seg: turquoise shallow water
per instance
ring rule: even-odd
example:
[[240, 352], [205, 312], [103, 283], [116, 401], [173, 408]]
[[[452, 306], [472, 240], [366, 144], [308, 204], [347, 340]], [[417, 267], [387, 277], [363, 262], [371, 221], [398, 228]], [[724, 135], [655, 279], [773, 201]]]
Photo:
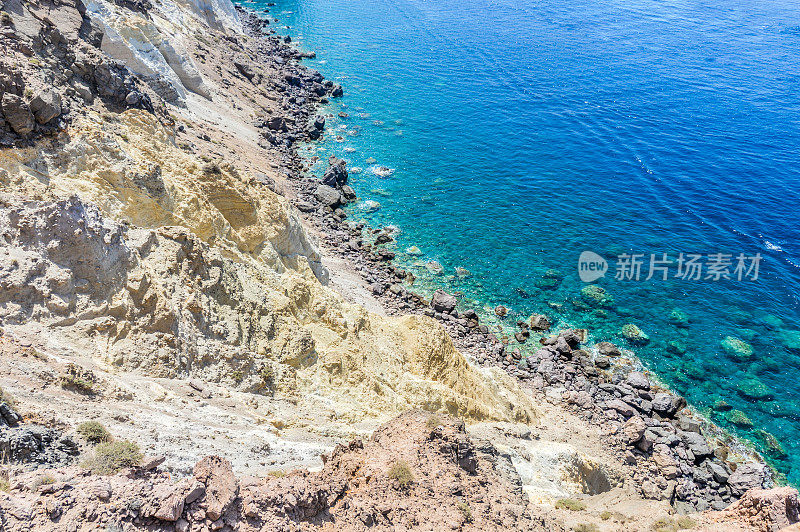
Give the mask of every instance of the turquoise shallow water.
[[[418, 245], [423, 255], [399, 254], [399, 259], [420, 275], [420, 284], [444, 283], [488, 311], [499, 303], [512, 309], [507, 325], [540, 311], [566, 323], [591, 328], [594, 338], [626, 343], [619, 333], [624, 324], [635, 323], [651, 338], [648, 345], [636, 347], [636, 354], [665, 381], [725, 428], [754, 442], [793, 483], [800, 483], [800, 356], [800, 234], [800, 53], [800, 4], [786, 1], [700, 0], [694, 1], [432, 0], [279, 0], [270, 13], [281, 21], [272, 25], [318, 56], [307, 63], [345, 86], [345, 97], [332, 105], [325, 139], [304, 151], [310, 157], [337, 154], [362, 171], [350, 175], [361, 200], [379, 201], [381, 209], [367, 215], [359, 203], [350, 214], [399, 228], [398, 250]], [[650, 254], [704, 254], [732, 253], [731, 280], [676, 278], [677, 266], [673, 263], [666, 279], [645, 280]], [[577, 260], [584, 249], [610, 258], [610, 271], [596, 283], [614, 299], [601, 308], [582, 295]], [[613, 279], [621, 253], [643, 253], [642, 280]], [[737, 254], [762, 255], [758, 279], [734, 279]], [[721, 400], [746, 414], [753, 426], [733, 423], [735, 416], [718, 407]], [[443, 273], [430, 273], [423, 263], [437, 260]], [[457, 266], [472, 273], [467, 278], [456, 275]]]

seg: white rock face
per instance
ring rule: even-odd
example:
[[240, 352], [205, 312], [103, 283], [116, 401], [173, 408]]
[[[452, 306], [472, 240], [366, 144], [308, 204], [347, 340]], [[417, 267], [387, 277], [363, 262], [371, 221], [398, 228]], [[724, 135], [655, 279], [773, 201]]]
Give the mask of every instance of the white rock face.
[[180, 1], [164, 0], [155, 3], [149, 18], [103, 0], [93, 0], [87, 3], [87, 12], [104, 31], [101, 48], [112, 58], [126, 65], [131, 71], [144, 77], [168, 83], [175, 92], [169, 95], [161, 94], [168, 100], [185, 99], [187, 91], [192, 92], [211, 100], [214, 89], [201, 75], [184, 45], [182, 36], [214, 30], [236, 33], [243, 31], [235, 10], [230, 0], [213, 0], [208, 2], [200, 0]]

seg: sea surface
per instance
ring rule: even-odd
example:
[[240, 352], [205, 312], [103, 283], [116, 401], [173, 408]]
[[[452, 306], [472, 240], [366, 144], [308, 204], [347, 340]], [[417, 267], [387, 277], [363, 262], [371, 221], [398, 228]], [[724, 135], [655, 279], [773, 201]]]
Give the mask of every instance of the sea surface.
[[[709, 418], [758, 447], [793, 484], [800, 484], [800, 47], [800, 1], [776, 0], [279, 0], [270, 8], [271, 27], [318, 56], [305, 62], [345, 87], [345, 96], [331, 104], [324, 140], [302, 148], [319, 176], [329, 155], [346, 158], [360, 202], [349, 208], [350, 218], [397, 227], [398, 260], [417, 274], [415, 289], [424, 292], [439, 284], [463, 294], [462, 307], [475, 307], [507, 332], [532, 313], [544, 313], [562, 324], [590, 328], [594, 340], [609, 340], [634, 350], [641, 361]], [[579, 278], [578, 258], [586, 250], [606, 258], [608, 271], [590, 286]], [[620, 332], [626, 324], [636, 324], [650, 339], [631, 343]], [[493, 308], [502, 304], [512, 311], [503, 321], [495, 318]], [[512, 340], [508, 349], [530, 350], [532, 341], [522, 347]], [[693, 254], [702, 271], [687, 270]], [[259, 11], [268, 5], [250, 1], [243, 4]], [[641, 260], [640, 275], [627, 267]], [[649, 281], [651, 255], [655, 255], [654, 274]]]

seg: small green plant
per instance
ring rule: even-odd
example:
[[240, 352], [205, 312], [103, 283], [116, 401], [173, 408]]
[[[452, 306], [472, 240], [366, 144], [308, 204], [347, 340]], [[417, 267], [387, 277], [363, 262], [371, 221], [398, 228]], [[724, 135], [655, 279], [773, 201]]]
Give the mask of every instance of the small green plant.
[[572, 511], [580, 511], [585, 510], [586, 507], [584, 503], [578, 500], [565, 498], [557, 501], [555, 507], [558, 509], [564, 509]]
[[96, 421], [88, 421], [78, 425], [77, 430], [78, 434], [82, 436], [87, 442], [95, 444], [111, 441], [111, 435], [103, 425]]
[[4, 492], [8, 492], [10, 489], [10, 485], [9, 472], [3, 469], [0, 473], [0, 491]]
[[664, 517], [657, 520], [653, 523], [652, 528], [657, 532], [677, 532], [677, 531], [690, 529], [696, 527], [696, 522], [688, 516], [681, 516], [677, 518]]
[[244, 373], [240, 370], [234, 370], [231, 375], [233, 379], [237, 384], [241, 383], [244, 378]]
[[600, 515], [600, 518], [605, 521], [609, 520], [612, 516], [612, 514], [610, 511], [606, 510], [607, 511], [603, 511]]
[[84, 463], [84, 467], [91, 470], [96, 473], [103, 475], [113, 474], [124, 468], [138, 465], [141, 461], [143, 457], [137, 444], [126, 440], [119, 440], [110, 442], [100, 443], [95, 447], [93, 458]]
[[274, 374], [273, 370], [269, 364], [265, 364], [261, 369], [259, 373], [261, 380], [261, 388], [267, 388], [271, 387], [274, 378]]
[[214, 176], [221, 175], [222, 171], [219, 165], [215, 162], [211, 162], [203, 165], [202, 169], [204, 174]]
[[286, 472], [285, 472], [281, 470], [273, 470], [266, 473], [271, 477], [278, 478], [282, 478], [286, 476]]
[[55, 483], [56, 479], [51, 475], [45, 474], [40, 476], [35, 479], [32, 486], [33, 490], [35, 490], [41, 486], [45, 485], [49, 485]]
[[596, 524], [590, 523], [581, 523], [572, 528], [576, 532], [599, 532], [599, 528]]
[[442, 424], [442, 421], [440, 417], [435, 414], [433, 414], [427, 419], [426, 424], [427, 428], [432, 430], [433, 429]]
[[60, 383], [63, 388], [70, 389], [84, 393], [90, 394], [94, 392], [94, 386], [92, 382], [83, 378], [73, 375], [62, 375], [60, 378]]
[[390, 479], [397, 480], [401, 488], [405, 489], [411, 485], [414, 481], [414, 477], [408, 464], [404, 461], [400, 460], [393, 463], [388, 473]]
[[94, 394], [96, 391], [96, 383], [94, 379], [94, 375], [89, 370], [84, 370], [73, 364], [68, 364], [65, 373], [60, 374], [59, 381], [61, 386], [66, 389], [70, 389], [85, 394]]
[[457, 505], [458, 508], [467, 523], [471, 523], [473, 520], [473, 518], [470, 506], [464, 501], [459, 501]]

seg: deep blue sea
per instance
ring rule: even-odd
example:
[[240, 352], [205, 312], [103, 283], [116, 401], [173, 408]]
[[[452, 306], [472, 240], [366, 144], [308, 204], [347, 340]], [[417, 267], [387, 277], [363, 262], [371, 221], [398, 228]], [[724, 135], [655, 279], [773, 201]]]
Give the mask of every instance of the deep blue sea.
[[[594, 340], [609, 340], [634, 349], [639, 359], [707, 416], [768, 454], [776, 468], [796, 484], [800, 483], [800, 35], [800, 1], [769, 0], [275, 0], [272, 26], [318, 56], [306, 63], [345, 86], [345, 97], [332, 103], [325, 138], [303, 150], [309, 158], [335, 154], [349, 161], [352, 184], [363, 201], [350, 208], [350, 217], [398, 227], [398, 259], [418, 275], [418, 291], [440, 284], [464, 294], [464, 307], [477, 306], [489, 320], [497, 304], [509, 306], [511, 315], [496, 325], [510, 331], [516, 321], [540, 311], [563, 323], [591, 329]], [[593, 292], [579, 279], [578, 258], [587, 249], [608, 258], [608, 272], [594, 284], [607, 292]], [[626, 253], [641, 260], [640, 278], [615, 279]], [[620, 333], [625, 324], [636, 324], [650, 338], [646, 346], [632, 346]], [[683, 254], [682, 274], [693, 254], [701, 268], [700, 279], [679, 277], [677, 260]], [[662, 260], [665, 252], [672, 264], [655, 263], [655, 275], [648, 281], [651, 254]], [[760, 253], [758, 277], [749, 267]], [[374, 214], [366, 201], [380, 202]]]

